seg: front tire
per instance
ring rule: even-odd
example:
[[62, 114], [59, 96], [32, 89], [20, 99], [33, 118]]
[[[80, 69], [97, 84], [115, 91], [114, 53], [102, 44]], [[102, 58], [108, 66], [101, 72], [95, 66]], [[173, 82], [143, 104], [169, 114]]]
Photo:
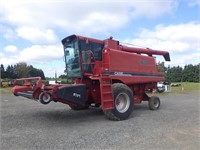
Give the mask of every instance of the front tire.
[[52, 99], [52, 98], [51, 94], [47, 92], [47, 93], [42, 92], [39, 96], [39, 100], [42, 104], [46, 104], [45, 105], [50, 103]]
[[120, 83], [116, 83], [112, 85], [112, 90], [114, 101], [114, 109], [110, 110], [104, 110], [104, 113], [106, 117], [110, 120], [117, 120], [115, 121], [123, 120], [127, 119], [130, 115], [132, 111], [134, 103], [133, 100], [134, 100], [132, 91], [131, 90], [127, 85]]
[[155, 110], [159, 109], [160, 105], [160, 101], [159, 97], [155, 96], [151, 96], [153, 97], [150, 97], [148, 104], [149, 102], [149, 109], [151, 110]]

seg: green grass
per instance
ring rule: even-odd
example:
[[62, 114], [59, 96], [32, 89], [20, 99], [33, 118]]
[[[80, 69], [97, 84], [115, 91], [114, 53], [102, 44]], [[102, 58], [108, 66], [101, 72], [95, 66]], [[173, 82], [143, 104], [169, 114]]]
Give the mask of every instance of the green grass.
[[[200, 92], [200, 83], [186, 82], [177, 82], [177, 84], [181, 84], [181, 86], [175, 87], [171, 87], [171, 91], [170, 92], [158, 93], [156, 94], [175, 94], [190, 93], [196, 93]], [[184, 87], [184, 91], [182, 91], [182, 87]]]
[[[182, 85], [183, 85], [184, 89], [184, 93], [199, 92], [200, 92], [200, 83], [185, 82], [181, 83], [178, 83]], [[171, 87], [172, 93], [182, 93], [182, 86], [178, 86], [180, 87]]]
[[0, 94], [6, 94], [10, 93], [11, 95], [11, 88], [13, 87], [9, 87], [3, 88], [1, 86], [0, 90]]

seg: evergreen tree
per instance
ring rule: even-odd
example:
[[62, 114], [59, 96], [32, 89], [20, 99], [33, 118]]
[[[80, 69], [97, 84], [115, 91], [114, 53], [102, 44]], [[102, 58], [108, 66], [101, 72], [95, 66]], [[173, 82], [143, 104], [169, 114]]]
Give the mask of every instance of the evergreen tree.
[[35, 68], [31, 65], [30, 67], [29, 65], [30, 71], [30, 76], [32, 77], [36, 77], [40, 76], [44, 81], [45, 79], [44, 72], [40, 69]]
[[186, 65], [184, 68], [183, 75], [183, 81], [186, 82], [199, 82], [199, 68], [200, 64], [193, 66], [192, 64], [188, 64], [190, 65]]
[[181, 66], [175, 67], [170, 68], [170, 66], [168, 66], [165, 76], [166, 81], [173, 82], [200, 82], [200, 64], [196, 65], [188, 64], [190, 65], [185, 65], [184, 68], [179, 67]]
[[200, 63], [194, 66], [194, 72], [195, 76], [194, 77], [194, 81], [192, 82], [200, 82]]
[[7, 78], [6, 73], [4, 67], [4, 65], [2, 63], [0, 67], [1, 74], [1, 78]]
[[25, 62], [20, 62], [16, 64], [15, 68], [15, 72], [19, 78], [30, 77], [30, 70], [28, 66]]
[[58, 77], [62, 79], [67, 79], [67, 75], [63, 74]]
[[170, 66], [168, 66], [166, 70], [165, 79], [167, 81], [170, 83], [172, 82], [172, 72]]
[[15, 69], [13, 65], [11, 65], [10, 68], [10, 75], [11, 79], [16, 79], [17, 78], [17, 74], [15, 73]]
[[183, 74], [182, 76], [183, 70], [180, 66], [176, 66], [178, 67], [171, 67], [173, 68], [168, 67], [167, 70], [167, 72], [165, 76], [167, 81], [170, 82], [181, 82], [182, 80]]
[[158, 62], [157, 66], [157, 70], [160, 72], [165, 72], [167, 69], [164, 64], [164, 62]]
[[12, 73], [11, 70], [11, 66], [9, 64], [6, 69], [6, 72], [7, 78], [11, 78]]

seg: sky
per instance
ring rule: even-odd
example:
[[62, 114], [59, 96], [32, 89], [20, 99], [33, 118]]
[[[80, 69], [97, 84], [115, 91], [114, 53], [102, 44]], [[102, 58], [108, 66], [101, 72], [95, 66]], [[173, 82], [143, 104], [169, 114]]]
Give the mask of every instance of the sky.
[[[113, 38], [123, 43], [130, 43], [136, 46], [148, 47], [153, 49], [169, 51], [171, 58], [171, 62], [165, 62], [165, 66], [184, 66], [188, 64], [197, 65], [200, 61], [200, 0], [2, 0], [0, 3], [0, 62], [5, 68], [9, 65], [13, 65], [19, 62], [26, 62], [27, 64], [44, 71], [46, 77], [53, 77], [56, 71], [58, 75], [64, 74], [65, 64], [63, 58], [63, 48], [60, 40], [70, 35], [76, 34], [103, 40], [113, 36]], [[163, 57], [156, 55], [157, 61], [164, 61]]]

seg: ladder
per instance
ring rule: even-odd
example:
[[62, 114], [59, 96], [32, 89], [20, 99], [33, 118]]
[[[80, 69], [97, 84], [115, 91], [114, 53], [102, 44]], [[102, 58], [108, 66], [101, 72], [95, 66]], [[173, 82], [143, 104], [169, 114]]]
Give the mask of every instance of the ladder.
[[101, 77], [100, 83], [101, 97], [101, 105], [103, 110], [107, 110], [112, 109], [114, 108], [114, 104], [112, 90], [111, 84], [112, 86], [111, 80], [109, 76], [110, 75], [104, 75], [102, 76]]

